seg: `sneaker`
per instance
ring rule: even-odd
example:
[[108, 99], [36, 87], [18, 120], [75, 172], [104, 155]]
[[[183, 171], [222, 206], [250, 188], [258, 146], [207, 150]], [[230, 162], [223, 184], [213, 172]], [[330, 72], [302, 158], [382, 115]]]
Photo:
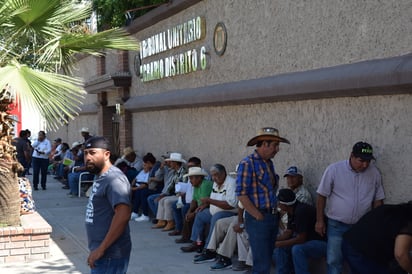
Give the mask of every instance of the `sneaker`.
[[213, 265], [210, 268], [211, 271], [222, 270], [226, 269], [231, 268], [232, 264], [231, 260], [229, 258], [222, 256], [220, 256], [219, 260]]
[[192, 244], [188, 246], [183, 247], [179, 248], [184, 252], [187, 253], [191, 252], [195, 252], [202, 253], [203, 247], [203, 245], [197, 245], [196, 242], [192, 242]]
[[215, 261], [216, 257], [216, 253], [212, 251], [205, 249], [200, 255], [196, 255], [193, 260], [193, 263], [198, 264]]
[[134, 219], [135, 221], [140, 222], [149, 221], [150, 218], [147, 216], [142, 214], [140, 217]]
[[251, 269], [251, 266], [248, 265], [244, 262], [246, 261], [238, 261], [238, 263], [237, 264], [233, 264], [232, 269], [234, 271], [245, 271]]
[[129, 219], [133, 220], [138, 218], [139, 216], [137, 213], [133, 212], [131, 214], [131, 218]]

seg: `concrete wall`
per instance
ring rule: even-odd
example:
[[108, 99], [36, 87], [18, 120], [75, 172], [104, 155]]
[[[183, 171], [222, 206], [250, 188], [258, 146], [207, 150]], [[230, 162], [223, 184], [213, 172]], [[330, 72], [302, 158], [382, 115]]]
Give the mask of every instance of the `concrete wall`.
[[[141, 153], [152, 152], [157, 156], [167, 151], [181, 151], [186, 158], [196, 155], [203, 160], [205, 169], [214, 163], [223, 163], [231, 172], [241, 158], [254, 150], [246, 147], [246, 141], [255, 135], [257, 129], [264, 126], [274, 126], [280, 130], [280, 134], [291, 141], [291, 145], [282, 144], [281, 149], [274, 159], [277, 173], [282, 175], [289, 165], [299, 165], [302, 169], [307, 183], [317, 186], [324, 170], [328, 164], [343, 159], [347, 159], [355, 142], [363, 140], [371, 143], [375, 150], [376, 164], [383, 174], [383, 180], [387, 196], [387, 202], [399, 202], [411, 199], [409, 179], [412, 175], [412, 171], [409, 167], [412, 153], [412, 131], [410, 117], [412, 117], [412, 95], [396, 95], [392, 96], [381, 96], [314, 100], [237, 106], [158, 111], [145, 113], [135, 113], [133, 127], [134, 145]], [[283, 179], [281, 185], [287, 183]]]
[[[197, 16], [203, 16], [206, 21], [206, 37], [202, 40], [147, 58], [144, 62], [154, 60], [203, 46], [208, 49], [209, 66], [207, 70], [144, 83], [133, 73], [129, 101], [139, 101], [139, 97], [197, 88], [302, 71], [307, 71], [363, 61], [399, 56], [411, 53], [412, 5], [408, 0], [366, 1], [346, 0], [281, 1], [267, 0], [227, 0], [181, 1], [177, 0], [162, 9], [171, 9], [183, 2], [197, 2], [187, 8], [158, 22], [153, 22], [146, 19], [156, 15], [156, 9], [139, 19], [136, 24], [145, 20], [152, 23], [134, 34], [140, 41]], [[410, 200], [411, 188], [408, 183], [411, 177], [412, 133], [410, 118], [412, 114], [412, 89], [401, 90], [391, 89], [388, 93], [382, 88], [385, 95], [355, 96], [351, 93], [346, 97], [285, 101], [272, 100], [251, 104], [196, 107], [178, 107], [174, 109], [140, 110], [132, 107], [132, 122], [125, 128], [132, 131], [134, 148], [142, 155], [150, 151], [158, 158], [167, 151], [180, 151], [186, 159], [194, 155], [200, 157], [207, 169], [215, 162], [223, 163], [231, 172], [242, 157], [252, 152], [253, 148], [247, 148], [246, 143], [262, 126], [273, 126], [279, 129], [281, 134], [291, 141], [291, 145], [283, 145], [274, 160], [277, 172], [281, 175], [289, 165], [299, 165], [304, 172], [306, 182], [316, 187], [326, 166], [335, 161], [348, 158], [353, 144], [360, 140], [370, 142], [375, 149], [376, 164], [382, 172], [388, 202], [398, 202]], [[85, 111], [66, 128], [67, 138], [70, 142], [80, 139], [78, 129], [87, 125], [93, 133], [102, 132], [98, 127], [99, 115], [97, 111]], [[217, 56], [213, 48], [213, 31], [218, 22], [224, 22], [228, 35], [228, 43], [224, 56]], [[91, 57], [79, 62], [79, 74], [89, 80], [97, 75], [97, 61]], [[117, 54], [111, 51], [106, 58], [106, 73], [119, 71]], [[97, 94], [88, 94], [84, 105], [96, 105]], [[133, 60], [137, 52], [129, 52], [130, 72], [134, 71]], [[275, 95], [281, 91], [273, 90]], [[112, 98], [109, 90], [108, 99]]]
[[[196, 16], [206, 17], [206, 39], [151, 57], [148, 61], [174, 54], [205, 44], [210, 53], [210, 69], [172, 78], [142, 84], [137, 77], [133, 77], [133, 92], [139, 95], [150, 94], [191, 87], [197, 87], [241, 80], [259, 78], [278, 74], [332, 66], [360, 61], [402, 55], [411, 52], [412, 37], [409, 32], [412, 28], [410, 17], [412, 13], [412, 3], [407, 0], [391, 0], [385, 1], [367, 0], [363, 1], [351, 0], [346, 1], [336, 0], [290, 1], [258, 0], [254, 1], [246, 0], [205, 0], [179, 13], [137, 33], [136, 37], [141, 40], [180, 24]], [[213, 49], [213, 31], [218, 22], [224, 22], [228, 33], [228, 44], [225, 54], [221, 57], [216, 56]], [[129, 53], [133, 58], [135, 53]]]
[[[143, 83], [134, 74], [131, 94], [135, 96], [147, 95], [175, 90], [200, 87], [248, 79], [253, 79], [290, 72], [302, 71], [406, 54], [410, 52], [412, 23], [409, 16], [412, 12], [412, 4], [408, 1], [289, 1], [211, 1], [201, 2], [136, 34], [137, 38], [141, 40], [181, 23], [196, 16], [206, 17], [207, 31], [205, 39], [185, 47], [149, 58], [153, 60], [205, 44], [210, 52], [210, 66], [208, 70], [151, 82]], [[282, 174], [289, 165], [298, 165], [303, 169], [307, 183], [317, 186], [326, 166], [335, 161], [348, 158], [353, 144], [361, 139], [370, 142], [375, 148], [376, 164], [382, 172], [388, 202], [399, 202], [411, 199], [408, 181], [412, 174], [408, 167], [412, 152], [411, 108], [412, 94], [395, 95], [355, 97], [279, 102], [234, 106], [207, 107], [141, 112], [133, 113], [133, 125], [134, 147], [142, 153], [151, 152], [158, 156], [167, 151], [181, 151], [186, 158], [195, 155], [203, 159], [205, 168], [216, 162], [223, 163], [229, 170], [233, 170], [240, 159], [254, 149], [245, 147], [247, 140], [253, 136], [258, 128], [265, 126], [274, 126], [291, 141], [291, 145], [281, 145], [281, 150], [275, 158], [277, 173]], [[213, 50], [213, 29], [220, 20], [227, 26], [228, 44], [224, 56], [218, 57]], [[129, 53], [132, 59], [136, 53]]]
[[[58, 137], [62, 138], [63, 142], [67, 142], [70, 146], [75, 141], [82, 141], [82, 137], [79, 130], [83, 127], [88, 127], [91, 133], [94, 134], [98, 132], [98, 125], [97, 120], [98, 120], [96, 103], [97, 99], [97, 95], [93, 94], [86, 94], [82, 105], [79, 106], [79, 116], [76, 116], [74, 120], [70, 120], [68, 124], [59, 128], [56, 132], [49, 132], [48, 137], [51, 141]], [[96, 57], [90, 56], [84, 56], [78, 60], [75, 68], [74, 73], [77, 77], [81, 77], [84, 81], [91, 78], [95, 78], [97, 75], [97, 64]]]

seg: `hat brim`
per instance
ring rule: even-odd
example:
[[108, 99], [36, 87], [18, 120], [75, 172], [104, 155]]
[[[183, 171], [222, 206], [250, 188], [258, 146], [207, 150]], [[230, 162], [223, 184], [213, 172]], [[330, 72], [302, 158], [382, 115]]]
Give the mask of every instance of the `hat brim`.
[[204, 177], [208, 175], [207, 173], [197, 172], [196, 173], [190, 174], [189, 173], [182, 176], [184, 177], [184, 178], [192, 176], [204, 176]]
[[295, 177], [293, 176], [302, 176], [302, 174], [294, 173], [293, 174], [287, 173], [286, 175], [285, 173], [283, 177], [291, 176]]
[[360, 159], [368, 161], [372, 160], [375, 160], [375, 157], [372, 155], [366, 155], [358, 154], [354, 154], [352, 155], [356, 158], [362, 158]]
[[185, 163], [187, 162], [183, 159], [175, 159], [169, 158], [164, 160], [165, 161], [171, 161]]
[[285, 143], [290, 144], [289, 140], [288, 140], [285, 138], [277, 136], [271, 135], [259, 135], [254, 137], [247, 142], [247, 146], [252, 146], [256, 145], [259, 141], [277, 141]]

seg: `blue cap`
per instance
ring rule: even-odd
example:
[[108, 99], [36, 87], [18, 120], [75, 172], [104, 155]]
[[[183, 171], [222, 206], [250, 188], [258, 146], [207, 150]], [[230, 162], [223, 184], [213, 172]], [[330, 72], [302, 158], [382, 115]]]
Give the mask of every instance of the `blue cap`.
[[290, 166], [292, 167], [289, 167], [284, 175], [284, 177], [291, 176], [299, 176], [297, 175], [303, 176], [302, 173], [302, 171], [295, 166]]

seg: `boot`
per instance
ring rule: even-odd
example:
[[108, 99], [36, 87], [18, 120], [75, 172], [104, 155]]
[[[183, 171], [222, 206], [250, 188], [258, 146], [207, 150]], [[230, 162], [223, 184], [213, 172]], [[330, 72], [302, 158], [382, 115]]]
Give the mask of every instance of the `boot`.
[[168, 220], [166, 226], [161, 230], [164, 232], [174, 230], [175, 226], [175, 222], [172, 220]]
[[166, 221], [164, 220], [158, 220], [157, 224], [151, 227], [154, 229], [158, 229], [162, 228], [166, 226]]

